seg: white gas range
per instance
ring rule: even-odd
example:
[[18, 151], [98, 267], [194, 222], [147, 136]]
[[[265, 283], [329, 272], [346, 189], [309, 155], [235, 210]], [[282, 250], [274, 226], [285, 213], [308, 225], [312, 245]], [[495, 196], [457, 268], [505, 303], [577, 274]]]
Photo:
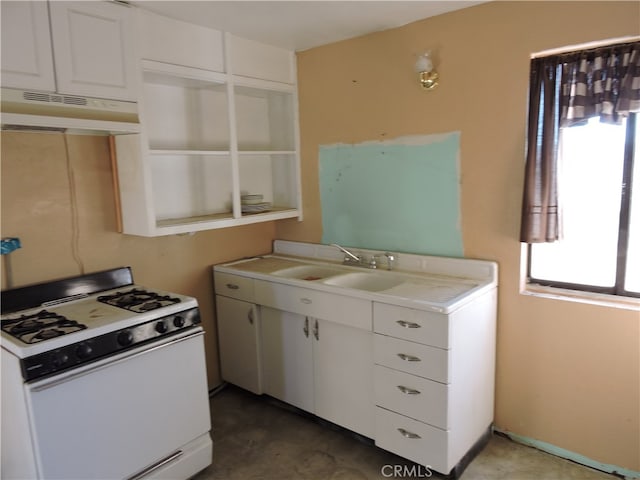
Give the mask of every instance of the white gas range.
[[2, 478], [126, 479], [189, 478], [211, 463], [210, 421], [202, 329], [196, 300], [190, 297], [134, 285], [130, 269], [126, 267], [2, 292], [1, 342], [2, 362]]

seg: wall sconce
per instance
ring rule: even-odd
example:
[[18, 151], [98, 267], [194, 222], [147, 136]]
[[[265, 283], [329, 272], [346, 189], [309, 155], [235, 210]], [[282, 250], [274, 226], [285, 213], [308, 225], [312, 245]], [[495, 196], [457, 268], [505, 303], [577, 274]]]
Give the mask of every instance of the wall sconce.
[[434, 68], [430, 55], [430, 51], [420, 55], [419, 55], [414, 67], [417, 73], [419, 81], [423, 89], [428, 90], [432, 90], [439, 85], [438, 84], [439, 75]]

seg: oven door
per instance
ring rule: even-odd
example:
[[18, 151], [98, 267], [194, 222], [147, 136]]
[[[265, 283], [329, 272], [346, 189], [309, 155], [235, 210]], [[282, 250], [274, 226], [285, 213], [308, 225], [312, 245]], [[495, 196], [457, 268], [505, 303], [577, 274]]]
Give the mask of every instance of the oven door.
[[169, 462], [181, 460], [181, 447], [204, 434], [209, 440], [210, 420], [202, 332], [199, 328], [91, 364], [26, 386], [39, 476], [44, 479], [123, 479], [144, 471], [152, 473], [154, 464], [165, 465]]

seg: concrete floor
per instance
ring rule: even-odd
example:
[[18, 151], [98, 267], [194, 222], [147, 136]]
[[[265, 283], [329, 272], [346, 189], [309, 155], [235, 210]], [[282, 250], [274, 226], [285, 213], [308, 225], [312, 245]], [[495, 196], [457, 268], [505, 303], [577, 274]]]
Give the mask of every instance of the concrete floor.
[[[413, 479], [440, 478], [424, 468], [381, 449], [349, 432], [293, 410], [278, 402], [263, 396], [257, 396], [229, 385], [211, 399], [213, 451], [213, 464], [195, 476], [193, 480], [353, 480], [396, 478]], [[463, 473], [459, 480], [615, 480], [613, 476], [581, 466], [565, 460], [513, 442], [503, 437], [493, 435], [488, 444]]]

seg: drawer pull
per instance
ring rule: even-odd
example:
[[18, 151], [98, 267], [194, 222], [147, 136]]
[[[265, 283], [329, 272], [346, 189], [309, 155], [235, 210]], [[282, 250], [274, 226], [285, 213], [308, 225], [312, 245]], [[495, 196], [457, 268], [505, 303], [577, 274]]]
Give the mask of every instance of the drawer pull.
[[232, 290], [236, 290], [239, 289], [239, 286], [235, 284], [229, 283], [228, 284], [227, 282], [226, 287]]
[[254, 324], [253, 309], [252, 307], [248, 312], [247, 318], [250, 324], [252, 325]]
[[311, 304], [312, 302], [312, 300], [308, 298], [304, 297], [299, 299], [301, 300], [300, 301], [305, 304]]
[[402, 353], [398, 353], [397, 356], [403, 360], [405, 361], [412, 362], [420, 362], [421, 360], [420, 358], [415, 356]]
[[421, 328], [421, 325], [417, 323], [413, 322], [408, 322], [404, 320], [397, 320], [396, 323], [405, 328]]
[[422, 437], [421, 436], [415, 433], [409, 431], [402, 428], [401, 428], [396, 429], [400, 432], [400, 434], [406, 438], [413, 439], [419, 439]]
[[397, 387], [402, 393], [410, 395], [416, 395], [422, 393], [418, 390], [414, 389], [400, 385], [397, 386]]

